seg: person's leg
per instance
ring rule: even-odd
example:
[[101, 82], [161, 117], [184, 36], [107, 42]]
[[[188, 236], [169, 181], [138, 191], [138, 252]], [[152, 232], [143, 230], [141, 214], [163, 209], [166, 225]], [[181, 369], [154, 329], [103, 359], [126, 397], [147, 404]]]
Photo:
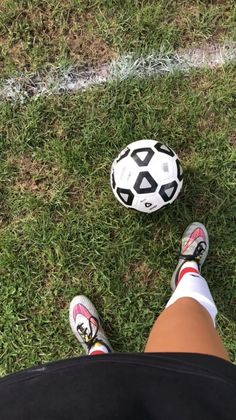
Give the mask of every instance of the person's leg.
[[185, 297], [179, 299], [173, 304], [164, 310], [157, 319], [151, 331], [146, 345], [145, 352], [176, 352], [199, 353], [217, 356], [229, 360], [227, 353], [219, 336], [215, 329], [211, 318], [206, 309], [194, 299]]
[[200, 269], [207, 255], [209, 244], [207, 232], [204, 226], [198, 223], [194, 223], [185, 230], [182, 240], [182, 248], [179, 262], [172, 278], [171, 284], [174, 292], [168, 303], [166, 308], [157, 319], [150, 333], [145, 350], [145, 352], [176, 352], [199, 353], [217, 356], [229, 360], [227, 353], [219, 336], [215, 328], [215, 318], [217, 313], [217, 309], [205, 279], [200, 274]]
[[71, 328], [74, 334], [83, 347], [87, 355], [96, 355], [108, 353], [112, 352], [112, 349], [108, 340], [101, 325], [100, 319], [95, 307], [89, 299], [86, 296], [80, 295], [75, 297], [74, 297], [70, 304], [69, 313], [69, 319]]

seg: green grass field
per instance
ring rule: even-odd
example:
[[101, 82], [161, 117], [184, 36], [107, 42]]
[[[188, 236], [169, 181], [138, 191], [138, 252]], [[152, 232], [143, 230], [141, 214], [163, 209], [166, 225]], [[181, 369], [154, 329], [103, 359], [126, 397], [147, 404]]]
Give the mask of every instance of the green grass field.
[[[208, 280], [219, 310], [218, 327], [232, 361], [236, 363], [235, 200], [235, 150], [236, 128], [236, 93], [235, 65], [231, 64], [222, 68], [197, 70], [187, 74], [177, 73], [156, 79], [143, 80], [132, 78], [122, 82], [115, 82], [72, 95], [43, 97], [20, 104], [11, 102], [0, 103], [0, 197], [0, 268], [1, 274], [0, 293], [0, 374], [4, 374], [37, 364], [80, 354], [81, 350], [69, 329], [68, 318], [68, 304], [75, 294], [85, 294], [96, 304], [113, 347], [118, 351], [142, 351], [153, 321], [164, 307], [170, 295], [169, 282], [177, 260], [179, 240], [186, 225], [195, 220], [205, 223], [209, 231], [211, 245], [209, 257], [202, 273]], [[141, 1], [119, 3], [115, 1], [70, 1], [66, 3], [33, 1], [2, 1], [2, 21], [0, 25], [0, 39], [2, 43], [1, 78], [20, 72], [39, 69], [49, 62], [58, 65], [66, 65], [72, 62], [99, 64], [128, 51], [141, 52], [199, 45], [203, 42], [234, 40], [236, 9], [233, 1], [191, 2], [192, 6], [187, 8], [187, 2]], [[130, 142], [143, 138], [154, 138], [170, 145], [180, 157], [185, 174], [183, 191], [177, 201], [167, 209], [150, 216], [126, 210], [114, 199], [109, 183], [110, 166], [119, 151]], [[77, 46], [72, 48], [68, 38], [78, 38]], [[41, 18], [33, 20], [28, 17], [36, 14], [41, 9]], [[21, 46], [17, 56], [11, 52], [16, 45]], [[40, 27], [44, 21], [45, 31]]]

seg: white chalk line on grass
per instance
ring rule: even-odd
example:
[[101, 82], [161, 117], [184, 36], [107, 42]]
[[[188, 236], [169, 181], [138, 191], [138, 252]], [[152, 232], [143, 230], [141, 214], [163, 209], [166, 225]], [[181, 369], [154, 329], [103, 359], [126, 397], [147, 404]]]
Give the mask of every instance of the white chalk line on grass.
[[66, 93], [72, 93], [89, 88], [89, 87], [115, 81], [121, 81], [131, 77], [145, 78], [159, 76], [177, 71], [182, 72], [188, 72], [192, 69], [197, 68], [213, 68], [224, 65], [228, 63], [236, 61], [236, 42], [222, 45], [213, 44], [202, 47], [170, 53], [156, 53], [137, 58], [133, 55], [129, 54], [123, 56], [105, 65], [95, 68], [72, 66], [68, 68], [49, 67], [37, 73], [27, 73], [23, 74], [3, 80], [0, 84], [0, 101], [16, 101], [25, 102], [28, 98], [36, 99], [41, 96], [45, 96], [56, 95]]

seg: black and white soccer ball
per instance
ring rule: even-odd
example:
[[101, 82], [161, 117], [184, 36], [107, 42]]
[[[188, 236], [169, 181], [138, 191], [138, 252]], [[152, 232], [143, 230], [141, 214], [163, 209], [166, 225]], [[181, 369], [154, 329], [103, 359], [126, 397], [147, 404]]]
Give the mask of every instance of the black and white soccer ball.
[[172, 203], [178, 196], [182, 187], [183, 181], [183, 171], [178, 157], [174, 151], [169, 147], [155, 140], [140, 140], [131, 143], [122, 151], [114, 161], [111, 170], [111, 186], [115, 196], [125, 207], [135, 209], [142, 212], [149, 213], [155, 212], [163, 207]]

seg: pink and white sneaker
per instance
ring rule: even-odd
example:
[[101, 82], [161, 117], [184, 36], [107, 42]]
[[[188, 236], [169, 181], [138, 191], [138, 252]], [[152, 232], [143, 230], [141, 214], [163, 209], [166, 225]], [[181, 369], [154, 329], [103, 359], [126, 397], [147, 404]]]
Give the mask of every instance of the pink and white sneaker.
[[85, 350], [86, 354], [93, 354], [108, 353], [112, 352], [111, 346], [105, 334], [100, 322], [99, 316], [94, 306], [90, 300], [86, 296], [80, 295], [74, 297], [70, 304], [69, 313], [69, 320], [71, 328], [74, 334]]
[[180, 272], [184, 271], [183, 265], [187, 262], [195, 262], [198, 270], [192, 268], [187, 271], [195, 271], [200, 272], [203, 264], [207, 256], [209, 248], [209, 240], [208, 233], [205, 226], [201, 223], [197, 222], [192, 222], [186, 229], [183, 234], [181, 244], [181, 249], [178, 263], [176, 268], [172, 276], [171, 283], [171, 287], [174, 292], [178, 284], [179, 280], [179, 276]]

